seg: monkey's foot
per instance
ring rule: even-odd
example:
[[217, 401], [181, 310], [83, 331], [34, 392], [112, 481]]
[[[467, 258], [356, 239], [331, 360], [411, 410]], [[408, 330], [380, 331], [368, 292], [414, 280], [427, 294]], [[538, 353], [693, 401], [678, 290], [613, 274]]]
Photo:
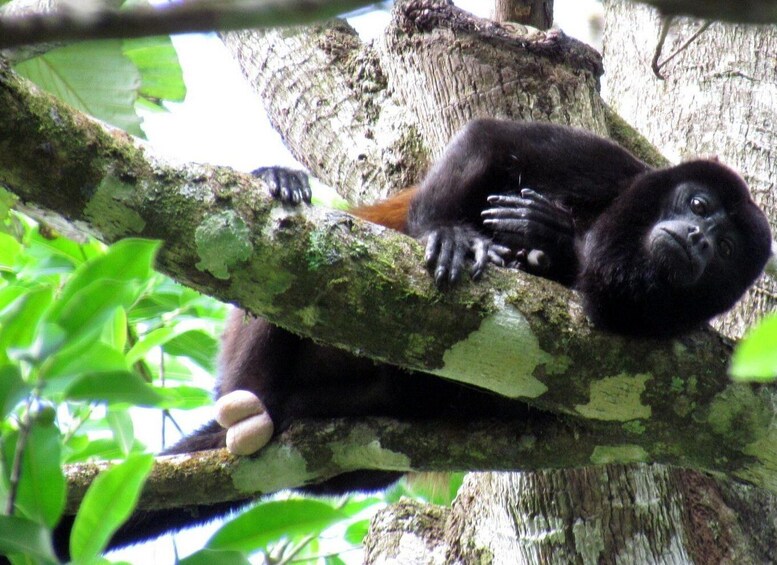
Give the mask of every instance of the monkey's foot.
[[216, 403], [216, 420], [223, 428], [227, 429], [226, 440], [227, 447], [232, 454], [239, 455], [249, 455], [255, 453], [268, 443], [272, 436], [274, 429], [274, 425], [261, 400], [251, 392], [244, 390], [238, 390], [226, 394], [218, 399]]

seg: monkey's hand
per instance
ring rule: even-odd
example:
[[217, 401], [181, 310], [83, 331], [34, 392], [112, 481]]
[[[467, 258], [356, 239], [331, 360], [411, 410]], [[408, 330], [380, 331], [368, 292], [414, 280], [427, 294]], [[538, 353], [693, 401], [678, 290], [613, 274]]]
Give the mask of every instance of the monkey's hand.
[[227, 429], [226, 440], [227, 447], [232, 454], [239, 455], [249, 455], [259, 450], [267, 444], [271, 438], [274, 430], [274, 425], [261, 400], [250, 391], [242, 390], [237, 390], [226, 394], [218, 399], [216, 403], [216, 420], [223, 428]]
[[542, 195], [530, 189], [522, 189], [520, 196], [508, 195], [494, 195], [488, 197], [488, 202], [495, 206], [482, 211], [483, 225], [494, 233], [494, 238], [497, 242], [510, 248], [511, 257], [506, 266], [518, 268], [525, 271], [564, 282], [573, 280], [577, 270], [574, 240], [574, 226], [571, 214]]
[[425, 241], [425, 263], [428, 269], [433, 272], [435, 283], [439, 289], [454, 284], [459, 280], [468, 263], [471, 263], [470, 270], [471, 277], [476, 280], [481, 276], [489, 261], [504, 266], [505, 257], [511, 250], [504, 246], [496, 244], [476, 230], [465, 226], [445, 226], [433, 229], [425, 233], [421, 241]]
[[278, 166], [256, 168], [251, 174], [262, 179], [268, 184], [271, 196], [282, 202], [283, 204], [298, 205], [304, 202], [310, 204], [312, 196], [308, 176], [306, 172]]

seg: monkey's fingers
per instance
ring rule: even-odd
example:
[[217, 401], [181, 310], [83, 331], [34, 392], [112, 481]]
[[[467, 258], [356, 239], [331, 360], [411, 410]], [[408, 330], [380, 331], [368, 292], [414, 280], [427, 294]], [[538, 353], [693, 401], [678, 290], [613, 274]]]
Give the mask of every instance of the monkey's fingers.
[[216, 403], [216, 420], [223, 427], [227, 429], [226, 439], [227, 447], [232, 454], [239, 455], [249, 455], [259, 450], [267, 444], [271, 438], [274, 430], [274, 425], [261, 400], [251, 392], [244, 390], [237, 390], [220, 397]]
[[263, 167], [253, 170], [252, 175], [262, 178], [268, 185], [271, 196], [285, 204], [298, 205], [303, 202], [307, 203], [311, 202], [312, 194], [307, 173], [300, 171], [277, 166]]
[[572, 223], [563, 212], [548, 210], [541, 208], [534, 208], [530, 205], [522, 205], [529, 202], [518, 198], [515, 207], [501, 207], [487, 208], [480, 213], [485, 225], [493, 227], [501, 231], [508, 231], [508, 227], [519, 233], [531, 231], [535, 226], [550, 230], [559, 235], [572, 235], [574, 230]]
[[474, 255], [474, 259], [471, 271], [471, 277], [475, 280], [480, 279], [488, 264], [490, 255], [489, 252], [490, 242], [484, 238], [480, 237], [475, 237], [471, 243], [471, 248]]
[[522, 218], [515, 219], [509, 218], [490, 218], [483, 219], [483, 225], [494, 233], [499, 239], [503, 239], [513, 247], [526, 247], [530, 248], [541, 247], [564, 239], [571, 238], [571, 234], [561, 233], [553, 227], [530, 219]]
[[488, 260], [492, 263], [502, 267], [506, 266], [507, 262], [512, 258], [513, 252], [511, 248], [497, 243], [491, 242], [488, 246]]

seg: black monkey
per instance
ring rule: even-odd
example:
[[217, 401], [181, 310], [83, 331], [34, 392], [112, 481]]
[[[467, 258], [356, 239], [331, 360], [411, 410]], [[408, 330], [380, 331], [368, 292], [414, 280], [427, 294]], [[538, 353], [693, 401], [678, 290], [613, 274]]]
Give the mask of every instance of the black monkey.
[[[356, 215], [394, 227], [425, 241], [427, 262], [438, 286], [453, 284], [467, 268], [477, 278], [490, 262], [512, 265], [574, 287], [582, 293], [586, 311], [595, 324], [607, 330], [630, 335], [664, 337], [690, 330], [731, 307], [761, 272], [770, 254], [771, 236], [766, 218], [751, 200], [745, 182], [730, 169], [714, 161], [695, 161], [664, 169], [654, 170], [614, 143], [582, 131], [556, 125], [481, 119], [472, 122], [455, 137], [419, 187], [383, 203], [355, 210]], [[229, 432], [213, 421], [169, 450], [170, 454], [228, 446], [237, 453], [252, 453], [296, 419], [321, 417], [384, 416], [400, 418], [435, 418], [520, 417], [523, 404], [428, 375], [372, 362], [293, 334], [262, 319], [235, 310], [225, 331], [217, 395], [219, 399], [219, 419]], [[136, 515], [114, 538], [113, 545], [123, 545], [222, 514], [241, 503], [229, 503]], [[344, 474], [305, 490], [326, 493], [380, 488], [397, 479], [398, 473], [367, 471]], [[257, 172], [270, 183], [274, 194], [287, 203], [310, 201], [305, 176], [271, 168]], [[58, 552], [66, 553], [67, 518], [57, 533]]]

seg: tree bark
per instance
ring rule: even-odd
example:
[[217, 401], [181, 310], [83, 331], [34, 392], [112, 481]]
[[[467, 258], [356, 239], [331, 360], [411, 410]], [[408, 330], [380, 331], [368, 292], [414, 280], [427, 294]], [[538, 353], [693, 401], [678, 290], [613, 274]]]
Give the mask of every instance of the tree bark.
[[543, 30], [550, 28], [553, 23], [553, 0], [494, 0], [493, 20], [500, 22], [515, 22], [531, 26]]
[[[372, 565], [405, 562], [446, 565], [477, 563], [597, 563], [601, 564], [640, 563], [756, 564], [774, 562], [776, 550], [773, 537], [763, 536], [764, 514], [748, 506], [731, 508], [727, 500], [731, 487], [707, 476], [658, 465], [609, 465], [604, 467], [530, 473], [491, 473], [469, 474], [450, 510], [408, 500], [382, 510], [373, 518], [365, 549], [365, 562]], [[756, 529], [743, 528], [740, 511], [759, 515], [751, 523]], [[737, 485], [737, 496], [751, 495], [754, 488]], [[776, 509], [773, 503], [756, 507], [762, 511]]]

